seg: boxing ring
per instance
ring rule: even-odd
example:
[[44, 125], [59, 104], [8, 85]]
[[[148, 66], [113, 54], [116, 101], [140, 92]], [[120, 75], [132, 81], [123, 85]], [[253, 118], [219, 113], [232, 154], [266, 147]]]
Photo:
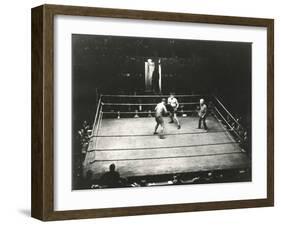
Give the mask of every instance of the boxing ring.
[[[175, 95], [181, 105], [177, 114], [181, 125], [181, 129], [177, 129], [177, 125], [168, 123], [169, 117], [164, 118], [166, 130], [165, 139], [159, 139], [158, 135], [153, 135], [155, 125], [154, 112], [155, 105], [160, 101], [162, 96], [148, 95], [102, 95], [99, 100], [87, 153], [83, 165], [83, 171], [85, 176], [87, 172], [91, 171], [92, 179], [99, 179], [108, 169], [110, 164], [115, 163], [116, 169], [122, 177], [134, 177], [162, 175], [195, 172], [199, 172], [234, 169], [244, 169], [250, 167], [250, 160], [246, 151], [241, 148], [242, 137], [235, 129], [239, 123], [222, 104], [218, 98], [198, 95]], [[202, 97], [209, 101], [210, 111], [206, 121], [210, 130], [197, 129], [198, 123], [198, 119], [196, 109], [199, 99]]]

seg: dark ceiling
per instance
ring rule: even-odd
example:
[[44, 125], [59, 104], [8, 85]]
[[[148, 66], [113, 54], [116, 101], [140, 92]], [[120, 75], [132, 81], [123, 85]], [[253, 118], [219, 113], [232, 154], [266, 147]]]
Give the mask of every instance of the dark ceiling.
[[[237, 42], [208, 41], [194, 40], [170, 39], [110, 36], [72, 34], [72, 63], [73, 101], [78, 107], [92, 105], [96, 97], [96, 90], [105, 93], [114, 93], [118, 92], [131, 93], [135, 91], [141, 92], [144, 88], [144, 62], [150, 58], [155, 60], [160, 58], [161, 60], [163, 83], [163, 92], [167, 93], [172, 90], [178, 93], [189, 93], [193, 92], [208, 93], [216, 93], [223, 97], [230, 105], [246, 107], [250, 105], [251, 101], [251, 43]], [[129, 74], [131, 77], [124, 77], [123, 74]]]

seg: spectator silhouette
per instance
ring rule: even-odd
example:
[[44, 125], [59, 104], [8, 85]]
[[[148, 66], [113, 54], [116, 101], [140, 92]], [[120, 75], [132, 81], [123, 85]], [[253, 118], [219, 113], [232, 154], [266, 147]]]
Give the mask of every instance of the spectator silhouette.
[[119, 172], [115, 171], [115, 164], [111, 164], [109, 167], [109, 171], [105, 173], [102, 176], [100, 180], [101, 184], [109, 188], [114, 188], [122, 186], [121, 178]]

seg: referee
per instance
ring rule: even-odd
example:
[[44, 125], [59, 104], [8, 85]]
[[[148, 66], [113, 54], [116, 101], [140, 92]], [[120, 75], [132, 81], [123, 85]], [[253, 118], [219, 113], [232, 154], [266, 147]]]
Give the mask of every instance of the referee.
[[208, 130], [208, 128], [206, 124], [207, 110], [207, 106], [204, 101], [204, 99], [200, 99], [200, 108], [198, 114], [199, 118], [198, 125], [198, 129], [201, 129], [201, 122], [203, 122], [203, 126], [205, 130]]

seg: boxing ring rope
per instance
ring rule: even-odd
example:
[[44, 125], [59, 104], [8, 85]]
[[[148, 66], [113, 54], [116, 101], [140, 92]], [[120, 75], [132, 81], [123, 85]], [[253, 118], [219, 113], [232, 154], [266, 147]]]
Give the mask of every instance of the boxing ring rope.
[[[92, 141], [94, 144], [94, 148], [98, 147], [97, 146], [97, 144], [98, 138], [94, 136], [97, 136], [99, 131], [101, 121], [102, 109], [101, 98], [99, 98], [99, 99], [96, 112], [91, 134], [89, 137], [90, 138], [94, 137], [93, 141]], [[88, 150], [87, 151], [88, 153]]]
[[183, 158], [187, 158], [202, 157], [213, 156], [226, 155], [242, 153], [239, 151], [234, 151], [236, 152], [231, 152], [217, 153], [203, 154], [189, 155], [171, 156], [156, 157], [140, 158], [134, 158], [118, 159], [114, 159], [96, 160], [89, 163], [100, 162], [110, 162], [115, 161], [113, 162], [120, 161], [133, 161], [146, 160], [163, 159], [168, 159]]
[[144, 147], [126, 148], [106, 148], [108, 149], [99, 148], [90, 150], [87, 152], [100, 151], [128, 151], [143, 150], [141, 151], [147, 150], [164, 149], [168, 149], [185, 148], [195, 147], [212, 146], [220, 145], [233, 144], [237, 144], [237, 142], [223, 142], [219, 143], [214, 143], [200, 144], [184, 145], [172, 146], [168, 146], [150, 147]]
[[[107, 106], [137, 106], [141, 105], [146, 106], [154, 106], [158, 103], [103, 103], [102, 101], [102, 105]], [[198, 105], [198, 102], [183, 102], [185, 103], [181, 103], [180, 105]]]
[[[134, 137], [151, 136], [156, 136], [153, 134], [125, 134], [119, 135], [121, 134], [118, 134], [114, 135], [94, 135], [90, 136], [90, 138], [95, 137], [105, 137], [103, 138], [110, 137], [114, 137], [112, 138], [117, 137], [115, 138], [122, 137]], [[165, 133], [165, 137], [167, 134], [167, 136], [180, 135], [187, 135], [202, 134], [206, 134], [206, 132], [184, 132], [180, 133]], [[208, 131], [208, 133], [223, 133], [227, 131], [229, 131], [225, 129], [225, 130], [212, 131]]]
[[214, 109], [216, 110], [216, 111], [224, 121], [231, 129], [230, 131], [232, 131], [242, 140], [241, 136], [237, 133], [235, 128], [232, 127], [222, 115], [219, 110], [215, 107]]
[[[117, 95], [109, 94], [105, 95], [101, 94], [101, 97], [122, 97], [120, 98], [125, 97], [142, 98], [158, 98], [156, 97], [160, 98], [170, 96], [168, 95], [163, 95], [165, 94], [157, 95]], [[186, 95], [182, 95], [178, 94], [180, 95], [173, 95], [176, 97], [198, 97], [203, 96], [205, 95], [195, 94]]]
[[234, 117], [226, 108], [221, 102], [218, 98], [219, 97], [214, 96], [214, 98], [225, 111], [233, 120], [234, 122], [242, 128], [245, 129], [243, 127]]
[[100, 112], [101, 104], [101, 98], [100, 96], [98, 103], [96, 112], [93, 124], [92, 130], [92, 134], [90, 135], [94, 135], [94, 134], [96, 130], [96, 125], [98, 116]]
[[102, 110], [102, 106], [99, 113], [99, 114], [97, 126], [97, 134], [96, 132], [97, 136], [96, 134], [97, 137], [101, 126], [101, 125], [103, 113]]
[[[154, 111], [142, 111], [138, 112], [138, 114], [153, 114], [156, 112]], [[119, 113], [126, 114], [132, 114], [137, 112], [134, 111], [123, 111]], [[183, 113], [196, 112], [195, 110], [183, 110], [185, 111], [180, 111], [180, 113]], [[110, 111], [105, 111], [102, 113], [107, 114], [111, 114], [116, 113], [118, 112]], [[156, 105], [155, 103], [154, 105]]]

